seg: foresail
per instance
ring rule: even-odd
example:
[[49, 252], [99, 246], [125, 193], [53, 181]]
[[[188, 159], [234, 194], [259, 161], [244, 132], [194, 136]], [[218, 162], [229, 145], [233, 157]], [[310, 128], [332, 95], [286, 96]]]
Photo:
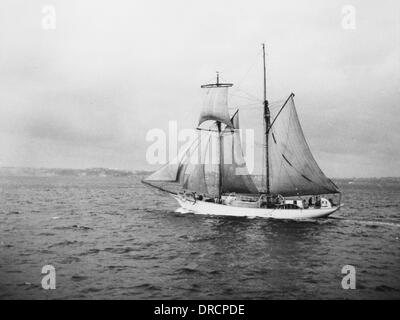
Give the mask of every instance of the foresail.
[[184, 189], [201, 194], [209, 194], [206, 182], [206, 170], [205, 165], [206, 161], [205, 157], [205, 153], [208, 147], [210, 135], [207, 133], [205, 138], [200, 134], [198, 143], [195, 147], [190, 150], [190, 155], [184, 159], [181, 164], [178, 178], [180, 183]]
[[200, 126], [202, 123], [208, 120], [221, 121], [219, 122], [223, 123], [228, 126], [232, 126], [230, 119], [228, 108], [228, 86], [203, 86], [203, 93], [204, 93], [202, 110], [200, 116], [198, 125]]
[[270, 183], [271, 193], [284, 195], [286, 196], [337, 193], [338, 190], [334, 183], [328, 178], [325, 175], [319, 167], [310, 150], [303, 133], [295, 107], [293, 97], [291, 97], [271, 128], [269, 133], [270, 167]]
[[198, 138], [193, 141], [189, 147], [185, 149], [181, 152], [171, 161], [166, 164], [143, 180], [149, 182], [153, 181], [154, 182], [179, 182], [181, 178], [182, 172], [185, 168], [187, 162], [193, 152], [193, 150], [197, 150], [200, 141]]
[[258, 191], [252, 179], [249, 174], [244, 157], [242, 149], [239, 128], [239, 114], [238, 112], [232, 117], [232, 122], [234, 129], [226, 128], [222, 134], [222, 149], [223, 153], [222, 180], [222, 193], [228, 193], [232, 192], [241, 193], [257, 193]]
[[165, 165], [145, 179], [143, 181], [159, 188], [159, 183], [175, 183], [174, 190], [179, 185], [185, 190], [211, 196], [216, 196], [217, 170], [218, 164], [215, 158], [215, 152], [216, 133], [202, 132], [198, 131], [199, 136], [189, 148], [183, 151], [176, 159]]
[[144, 179], [145, 181], [164, 182], [177, 182], [179, 164], [172, 164], [168, 163], [152, 174], [148, 177]]

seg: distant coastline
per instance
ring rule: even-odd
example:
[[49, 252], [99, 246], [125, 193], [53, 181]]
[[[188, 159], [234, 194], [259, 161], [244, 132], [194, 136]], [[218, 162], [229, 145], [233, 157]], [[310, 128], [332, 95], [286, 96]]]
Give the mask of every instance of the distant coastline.
[[[82, 169], [60, 168], [43, 168], [21, 167], [0, 167], [0, 176], [17, 176], [21, 177], [26, 176], [40, 177], [63, 176], [88, 177], [125, 177], [141, 175], [150, 175], [154, 170], [125, 170], [105, 168], [88, 168]], [[400, 177], [350, 177], [348, 178], [333, 178], [333, 180], [340, 181], [354, 182], [359, 181], [381, 181], [400, 182]]]
[[20, 167], [0, 167], [0, 176], [21, 176], [19, 177], [28, 176], [44, 177], [59, 176], [65, 176], [88, 177], [124, 177], [149, 174], [153, 171], [137, 170], [124, 170], [104, 168], [91, 168], [81, 169], [59, 168], [42, 168]]

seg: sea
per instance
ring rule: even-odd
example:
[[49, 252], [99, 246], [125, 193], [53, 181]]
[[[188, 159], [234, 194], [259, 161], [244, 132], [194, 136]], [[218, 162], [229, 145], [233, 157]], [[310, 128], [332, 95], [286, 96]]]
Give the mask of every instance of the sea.
[[[142, 173], [123, 176], [74, 176], [64, 175], [42, 176], [0, 176], [0, 299], [400, 299], [400, 179], [344, 179], [335, 181], [341, 189], [344, 207], [329, 218], [303, 221], [294, 221], [206, 216], [176, 212], [177, 204], [169, 195], [141, 184]], [[55, 289], [45, 289], [47, 270], [48, 265], [53, 267]], [[348, 268], [352, 268], [351, 280], [346, 277]], [[354, 289], [345, 285], [353, 280]]]

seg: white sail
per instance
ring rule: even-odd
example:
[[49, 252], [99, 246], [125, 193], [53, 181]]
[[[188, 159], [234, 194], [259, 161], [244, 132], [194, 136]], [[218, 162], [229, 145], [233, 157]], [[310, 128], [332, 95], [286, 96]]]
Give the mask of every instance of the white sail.
[[199, 136], [199, 141], [195, 147], [190, 150], [188, 157], [181, 162], [179, 173], [179, 181], [184, 189], [202, 194], [209, 194], [206, 179], [206, 159], [207, 151], [209, 147], [210, 143], [210, 134], [207, 133]]
[[[216, 195], [216, 176], [217, 172], [216, 168], [218, 164], [215, 159], [210, 160], [211, 155], [212, 137], [215, 140], [216, 135], [208, 132], [199, 132], [199, 135], [195, 142], [187, 149], [182, 152], [177, 158], [163, 166], [148, 177], [144, 179], [144, 181], [154, 186], [159, 187], [158, 183], [167, 182], [176, 183], [180, 184], [183, 189], [201, 194]], [[163, 185], [163, 189], [168, 190], [168, 186]]]
[[153, 173], [148, 177], [144, 180], [147, 181], [151, 181], [158, 182], [156, 181], [165, 182], [176, 182], [177, 180], [177, 175], [179, 167], [179, 164], [172, 164], [168, 163]]
[[200, 126], [203, 122], [210, 120], [219, 121], [224, 124], [228, 126], [232, 126], [230, 119], [228, 108], [228, 90], [229, 86], [225, 85], [206, 86], [207, 85], [202, 87], [203, 93], [204, 93], [202, 110], [201, 111], [198, 125]]
[[227, 128], [223, 132], [221, 141], [223, 153], [222, 177], [222, 193], [228, 193], [232, 192], [241, 193], [250, 193], [252, 194], [259, 193], [248, 171], [242, 150], [239, 129], [239, 112], [236, 112], [232, 118], [232, 122], [234, 130]]
[[285, 106], [277, 117], [270, 130], [269, 137], [270, 189], [272, 194], [291, 195], [306, 195], [336, 193], [338, 192], [337, 188], [333, 182], [328, 178], [325, 175], [319, 167], [310, 150], [303, 133], [296, 110], [292, 95]]
[[174, 159], [166, 164], [146, 178], [145, 177], [144, 181], [163, 182], [177, 182], [181, 179], [182, 171], [185, 167], [195, 150], [197, 150], [201, 141], [198, 137], [186, 150], [184, 150]]
[[[269, 156], [270, 190], [271, 194], [279, 194], [288, 196], [322, 194], [337, 193], [338, 190], [334, 183], [328, 178], [325, 175], [319, 167], [310, 150], [303, 133], [296, 110], [293, 97], [290, 97], [281, 112], [282, 103], [279, 105], [274, 103], [270, 105], [271, 117], [271, 122], [272, 126], [269, 133]], [[266, 173], [265, 144], [265, 133], [263, 111], [263, 106], [259, 108], [254, 108], [241, 114], [241, 128], [244, 130], [254, 130], [254, 134], [255, 140], [254, 145], [253, 156], [254, 162], [252, 166], [254, 169], [250, 174], [259, 192], [266, 193]]]

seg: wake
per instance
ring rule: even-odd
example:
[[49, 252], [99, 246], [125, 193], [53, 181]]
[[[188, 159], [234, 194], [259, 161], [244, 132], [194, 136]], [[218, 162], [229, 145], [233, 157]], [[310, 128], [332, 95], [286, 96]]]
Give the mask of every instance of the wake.
[[328, 219], [340, 220], [343, 221], [352, 222], [364, 225], [377, 226], [385, 226], [397, 228], [400, 228], [400, 223], [391, 222], [387, 222], [372, 220], [367, 220], [351, 219], [339, 217], [329, 217]]

